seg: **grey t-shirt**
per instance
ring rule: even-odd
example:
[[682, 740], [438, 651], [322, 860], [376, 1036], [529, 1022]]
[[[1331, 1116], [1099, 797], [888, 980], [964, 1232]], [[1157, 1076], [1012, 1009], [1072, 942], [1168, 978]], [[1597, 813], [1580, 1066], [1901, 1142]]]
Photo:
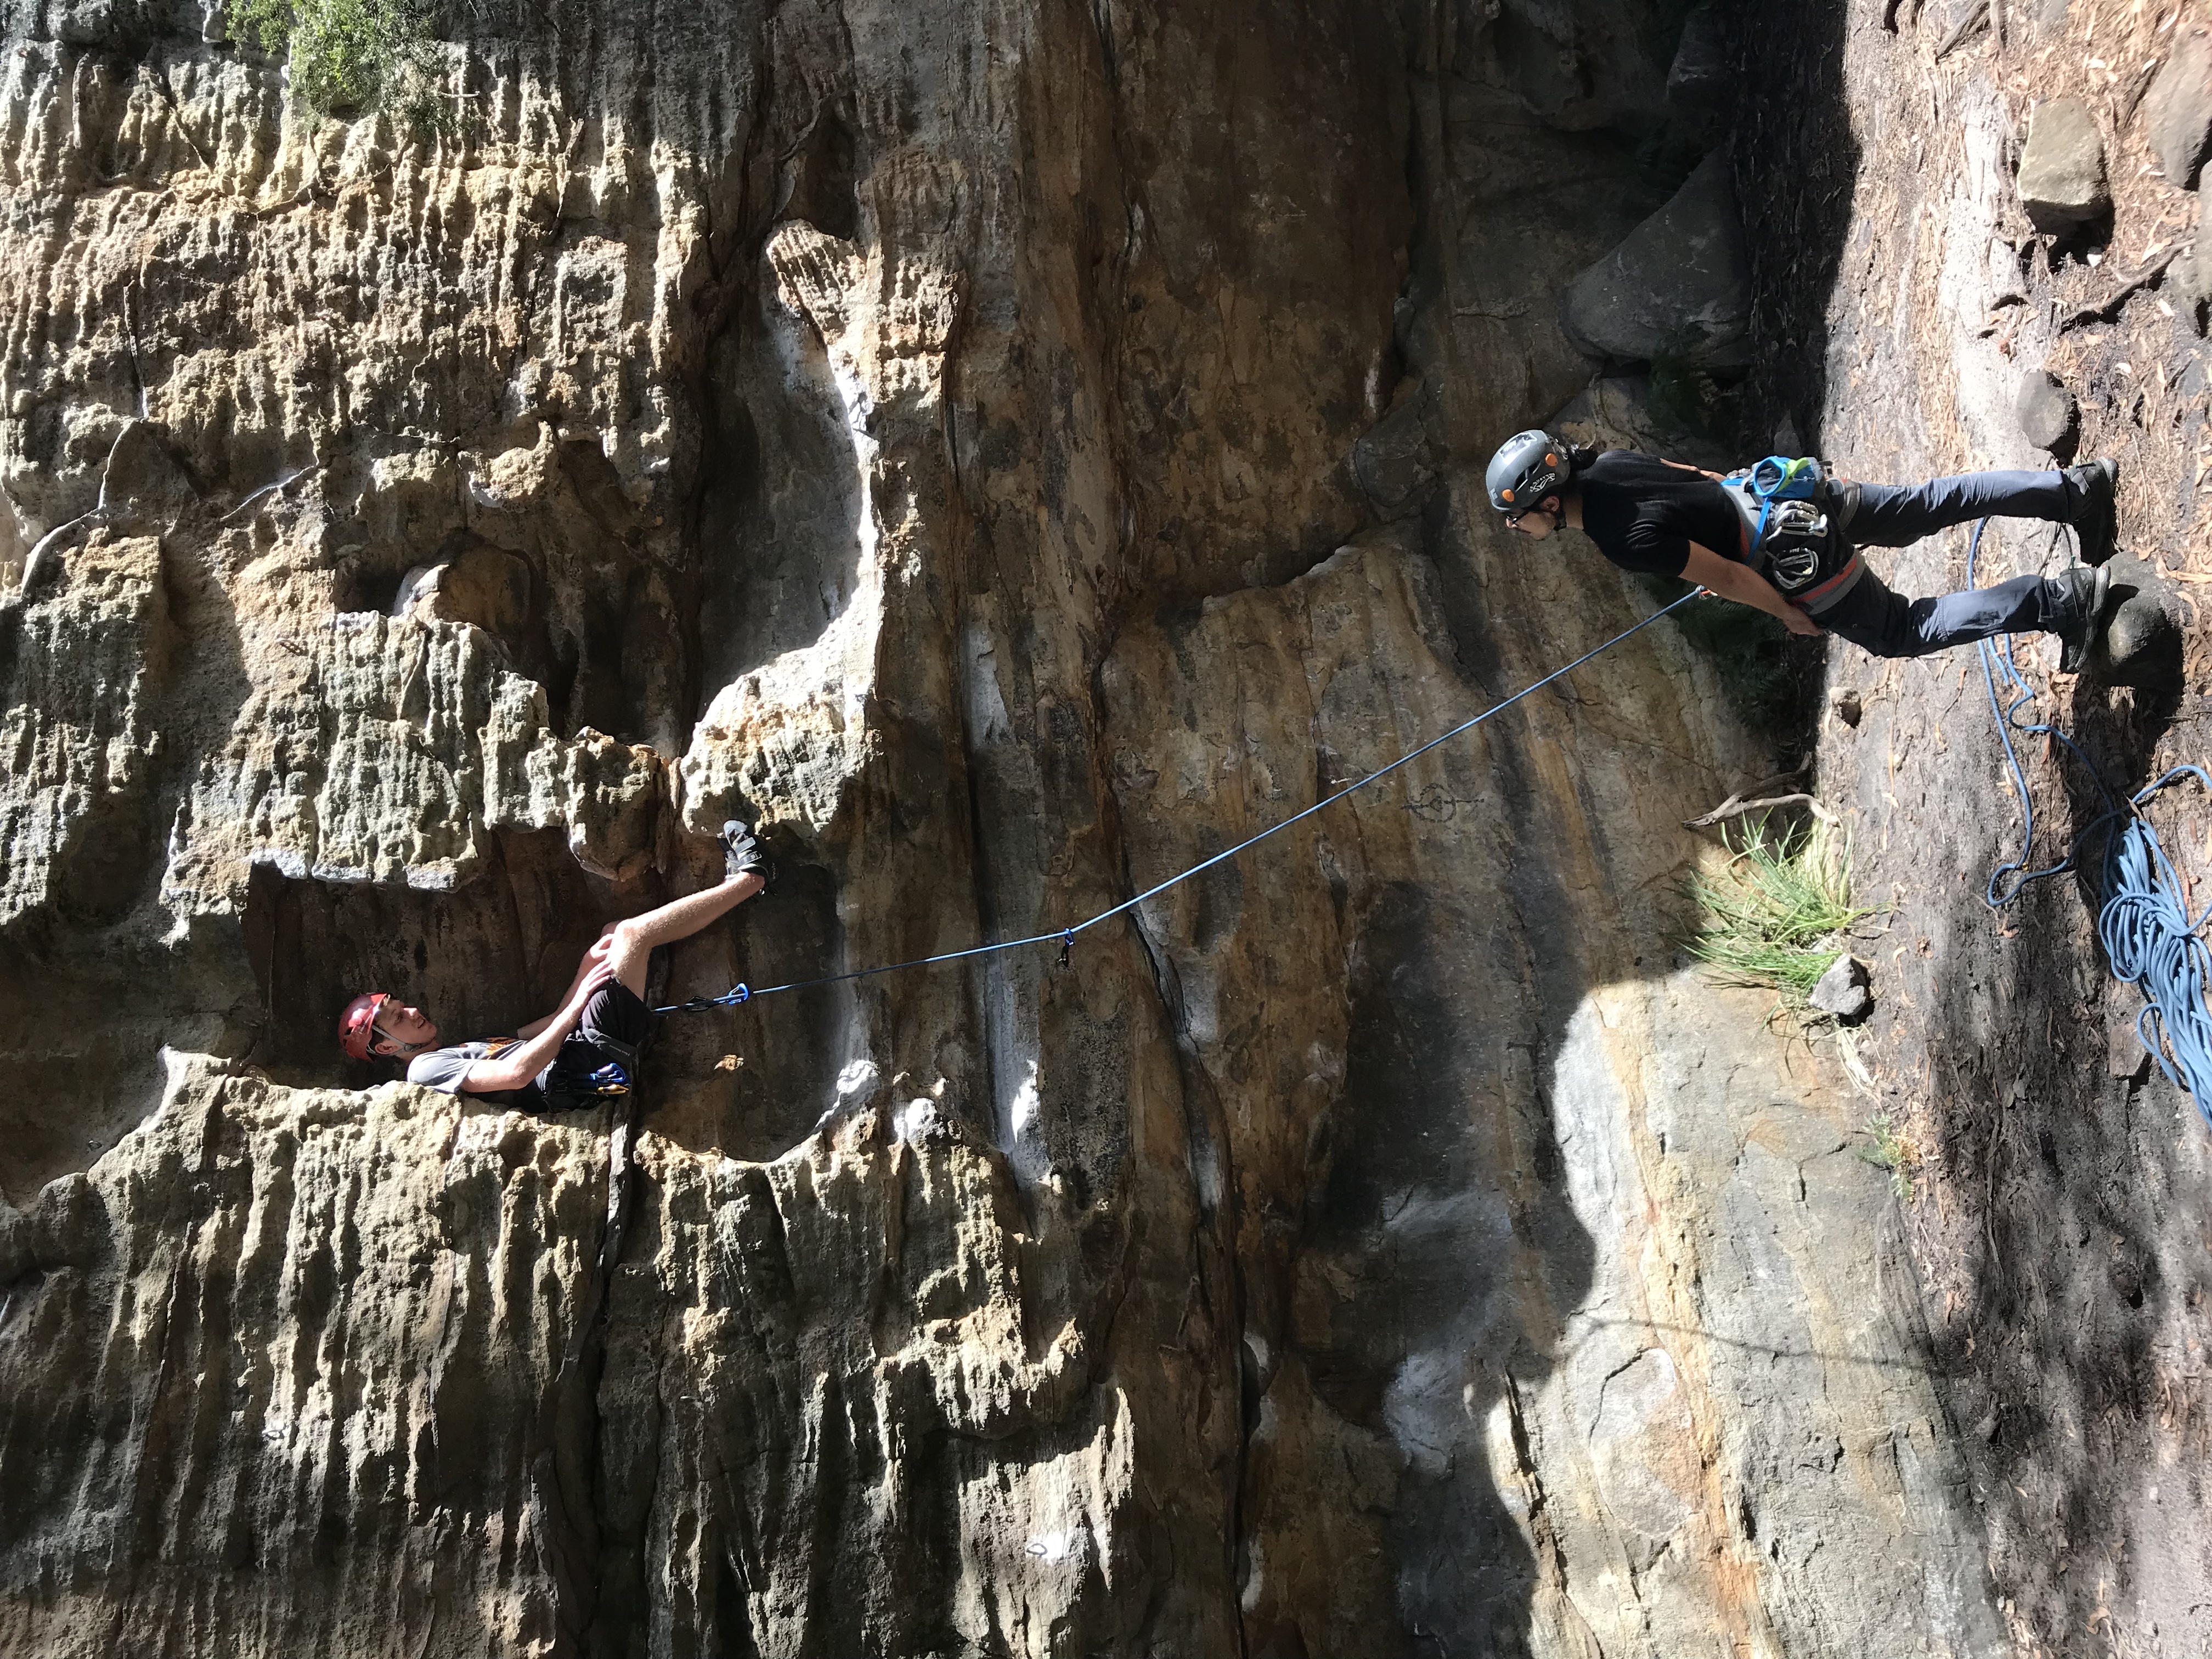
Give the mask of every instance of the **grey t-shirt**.
[[[425, 1053], [410, 1060], [406, 1074], [408, 1082], [453, 1095], [459, 1094], [471, 1066], [479, 1060], [496, 1058], [518, 1043], [519, 1038], [493, 1042], [474, 1041]], [[522, 1091], [495, 1091], [511, 1095]]]

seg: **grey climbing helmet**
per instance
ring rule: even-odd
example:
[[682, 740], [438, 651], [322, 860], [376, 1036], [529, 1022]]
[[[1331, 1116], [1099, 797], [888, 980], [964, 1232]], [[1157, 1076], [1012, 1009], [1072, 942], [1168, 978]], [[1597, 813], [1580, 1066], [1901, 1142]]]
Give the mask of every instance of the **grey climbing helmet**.
[[1498, 448], [1486, 470], [1486, 482], [1492, 503], [1498, 511], [1516, 515], [1531, 510], [1565, 484], [1571, 471], [1568, 447], [1542, 429], [1529, 429], [1517, 434]]

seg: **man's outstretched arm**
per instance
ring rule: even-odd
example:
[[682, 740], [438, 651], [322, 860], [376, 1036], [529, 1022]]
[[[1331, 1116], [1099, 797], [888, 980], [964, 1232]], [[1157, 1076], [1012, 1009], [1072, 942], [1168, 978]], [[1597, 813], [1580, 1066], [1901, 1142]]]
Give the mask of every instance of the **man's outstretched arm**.
[[566, 1036], [574, 1030], [592, 994], [615, 976], [603, 953], [578, 979], [568, 999], [556, 1013], [538, 1024], [539, 1029], [526, 1041], [496, 1058], [473, 1062], [460, 1085], [464, 1091], [474, 1093], [496, 1092], [520, 1088], [530, 1083], [556, 1057]]

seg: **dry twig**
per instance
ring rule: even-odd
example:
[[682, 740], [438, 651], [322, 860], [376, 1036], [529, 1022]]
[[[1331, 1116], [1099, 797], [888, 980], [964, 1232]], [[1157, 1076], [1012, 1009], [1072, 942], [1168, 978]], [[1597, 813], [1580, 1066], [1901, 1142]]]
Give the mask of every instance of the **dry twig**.
[[2160, 255], [2100, 302], [2076, 309], [2059, 320], [2057, 331], [2061, 333], [2093, 321], [2112, 322], [2123, 303], [2135, 294], [2158, 283], [2180, 252], [2178, 246]]
[[1705, 816], [1682, 823], [1685, 829], [1702, 829], [1755, 811], [1796, 805], [1805, 805], [1820, 821], [1832, 826], [1840, 821], [1810, 793], [1796, 793], [1765, 798], [1764, 792], [1790, 783], [1802, 776], [1807, 768], [1802, 766], [1764, 780], [1735, 793]]

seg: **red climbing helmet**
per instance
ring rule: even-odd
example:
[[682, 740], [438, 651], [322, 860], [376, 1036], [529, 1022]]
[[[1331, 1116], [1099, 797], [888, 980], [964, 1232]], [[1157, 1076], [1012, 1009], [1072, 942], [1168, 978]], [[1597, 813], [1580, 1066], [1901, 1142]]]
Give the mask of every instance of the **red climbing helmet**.
[[391, 999], [388, 994], [380, 992], [359, 994], [343, 1010], [339, 1021], [339, 1042], [346, 1054], [356, 1060], [370, 1058], [370, 1046], [375, 1036], [375, 1023], [381, 1006]]

